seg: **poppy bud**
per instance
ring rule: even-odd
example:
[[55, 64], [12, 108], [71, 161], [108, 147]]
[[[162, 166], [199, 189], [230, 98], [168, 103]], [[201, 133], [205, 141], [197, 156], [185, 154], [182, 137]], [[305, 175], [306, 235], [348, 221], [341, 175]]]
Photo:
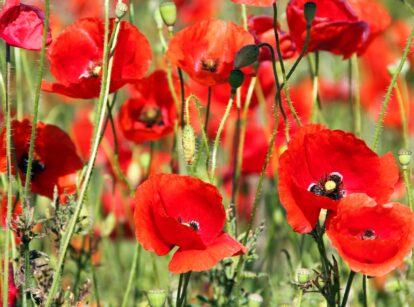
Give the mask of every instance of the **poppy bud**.
[[410, 150], [404, 149], [400, 149], [398, 152], [398, 158], [399, 162], [401, 165], [403, 169], [406, 169], [408, 167], [411, 162], [412, 153]]
[[251, 44], [253, 45], [248, 45], [241, 48], [236, 54], [234, 64], [235, 69], [240, 69], [247, 66], [251, 65], [256, 62], [259, 56], [259, 47], [256, 45]]
[[235, 69], [237, 70], [232, 70], [228, 79], [228, 81], [232, 89], [232, 93], [235, 93], [238, 88], [243, 84], [244, 78], [244, 74], [242, 71]]
[[263, 301], [263, 297], [259, 294], [255, 293], [253, 293], [248, 296], [248, 307], [260, 307]]
[[160, 10], [159, 8], [155, 10], [154, 13], [153, 17], [157, 27], [157, 29], [162, 29], [164, 23], [163, 22], [162, 16], [161, 15]]
[[128, 5], [122, 2], [118, 2], [116, 5], [115, 12], [116, 18], [119, 20], [123, 18], [128, 10]]
[[304, 15], [307, 23], [307, 27], [310, 27], [313, 21], [316, 14], [316, 9], [317, 7], [315, 3], [313, 2], [306, 2], [304, 5]]
[[192, 165], [194, 161], [195, 156], [196, 152], [196, 147], [195, 136], [193, 128], [188, 124], [186, 124], [183, 130], [183, 135], [182, 140], [184, 155], [186, 161], [188, 165]]
[[307, 269], [303, 268], [299, 268], [296, 272], [296, 279], [297, 283], [302, 284], [303, 284], [307, 283], [310, 279], [310, 271]]
[[165, 24], [170, 27], [174, 26], [175, 22], [176, 22], [177, 12], [176, 6], [174, 2], [168, 1], [168, 2], [161, 3], [159, 8], [161, 16]]
[[163, 307], [165, 304], [167, 296], [166, 291], [162, 289], [156, 289], [148, 291], [147, 296], [149, 304], [152, 307]]

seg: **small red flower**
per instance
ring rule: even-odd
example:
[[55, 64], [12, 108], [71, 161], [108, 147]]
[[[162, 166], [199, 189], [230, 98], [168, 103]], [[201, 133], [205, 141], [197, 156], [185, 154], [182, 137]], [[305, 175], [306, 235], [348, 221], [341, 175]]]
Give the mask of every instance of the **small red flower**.
[[272, 6], [275, 2], [276, 4], [276, 0], [232, 0], [232, 2], [239, 4], [244, 4], [252, 6], [265, 7]]
[[174, 0], [177, 7], [178, 18], [182, 24], [187, 24], [197, 22], [203, 20], [214, 18], [220, 10], [220, 8], [222, 1], [220, 0], [211, 0], [207, 1], [193, 0]]
[[146, 141], [157, 140], [173, 132], [174, 123], [176, 116], [176, 106], [168, 85], [167, 75], [164, 71], [158, 70], [153, 73], [148, 77], [134, 84], [134, 97], [126, 101], [120, 109], [119, 118], [119, 124], [124, 135], [128, 140], [139, 143]]
[[339, 204], [337, 213], [328, 219], [327, 226], [327, 235], [343, 260], [350, 266], [351, 270], [370, 276], [381, 276], [386, 274], [398, 267], [410, 252], [414, 243], [414, 215], [410, 209], [405, 205], [398, 203], [379, 204], [373, 199], [364, 194], [355, 194], [343, 199]]
[[[20, 4], [20, 0], [7, 0], [3, 8], [0, 13], [0, 38], [4, 40], [9, 45], [29, 50], [40, 50], [42, 46], [44, 26], [44, 14], [40, 9], [31, 5]], [[52, 39], [50, 29], [48, 29], [47, 45], [51, 43]]]
[[[249, 30], [253, 35], [257, 44], [263, 43], [267, 43], [271, 45], [276, 51], [276, 41], [273, 26], [274, 21], [272, 17], [268, 16], [253, 16], [248, 18], [248, 24]], [[296, 46], [291, 37], [289, 33], [286, 33], [280, 29], [280, 27], [278, 24], [277, 29], [279, 37], [280, 48], [283, 59], [288, 59], [292, 57], [296, 54]], [[266, 48], [260, 48], [260, 60], [272, 60], [270, 51]], [[275, 53], [276, 58], [279, 56]]]
[[233, 66], [235, 55], [240, 48], [249, 44], [253, 44], [254, 40], [250, 33], [231, 22], [227, 22], [219, 20], [212, 20], [208, 21], [202, 21], [196, 24], [186, 28], [176, 34], [170, 41], [166, 55], [168, 60], [183, 70], [194, 80], [205, 86], [212, 86], [223, 83], [226, 83]]
[[[51, 46], [48, 53], [52, 74], [60, 83], [51, 83], [43, 81], [42, 90], [56, 93], [75, 98], [81, 98], [85, 99], [94, 98], [99, 96], [101, 86], [103, 50], [104, 20], [97, 18], [85, 18], [77, 21], [62, 32], [55, 40]], [[122, 21], [114, 55], [110, 87], [110, 92], [114, 92], [128, 83], [135, 82], [144, 76], [151, 61], [151, 48], [147, 39], [133, 25]], [[111, 18], [111, 33], [114, 23]]]
[[[317, 5], [316, 14], [312, 24], [310, 40], [307, 51], [311, 52], [320, 50], [324, 50], [347, 58], [357, 51], [365, 41], [369, 32], [369, 28], [367, 23], [360, 20], [355, 12], [349, 4], [344, 0], [312, 0]], [[310, 0], [290, 0], [287, 7], [287, 19], [291, 35], [297, 46], [298, 51], [302, 49], [304, 45], [306, 36], [306, 21], [304, 15], [304, 4]]]
[[217, 189], [213, 186], [193, 177], [170, 174], [153, 175], [136, 190], [136, 205], [134, 214], [137, 239], [147, 251], [154, 252], [160, 256], [168, 254], [176, 246], [180, 247], [174, 254], [169, 264], [169, 270], [174, 273], [182, 273], [190, 271], [202, 271], [209, 270], [224, 258], [241, 254], [246, 251], [245, 247], [231, 237], [227, 233], [223, 232], [226, 216], [221, 197]]
[[318, 219], [321, 208], [336, 210], [339, 200], [351, 194], [358, 193], [364, 193], [381, 203], [388, 200], [398, 179], [398, 168], [391, 152], [381, 157], [377, 156], [362, 140], [356, 138], [353, 134], [338, 130], [329, 130], [320, 125], [307, 125], [300, 129], [288, 144], [288, 149], [281, 155], [279, 163], [279, 191], [282, 204], [286, 210], [289, 223], [295, 232], [308, 233], [313, 229]]
[[[57, 185], [59, 194], [72, 194], [76, 192], [76, 173], [83, 165], [76, 152], [75, 146], [67, 134], [59, 128], [55, 126], [42, 123], [38, 123], [33, 162], [32, 167], [31, 189], [33, 193], [53, 198], [54, 188]], [[21, 178], [25, 181], [25, 175], [27, 167], [28, 159], [29, 142], [31, 133], [31, 122], [26, 119], [21, 122], [16, 120], [12, 122], [13, 137], [16, 156]], [[0, 136], [0, 172], [5, 173], [7, 170], [6, 145], [6, 131], [3, 129]]]

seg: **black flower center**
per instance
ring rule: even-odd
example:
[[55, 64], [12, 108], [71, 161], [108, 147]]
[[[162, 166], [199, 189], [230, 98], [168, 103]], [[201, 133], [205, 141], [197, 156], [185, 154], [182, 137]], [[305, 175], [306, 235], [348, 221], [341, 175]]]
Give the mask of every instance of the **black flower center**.
[[343, 176], [336, 172], [334, 172], [322, 177], [317, 183], [313, 183], [309, 186], [308, 190], [314, 194], [318, 196], [324, 196], [330, 198], [334, 200], [339, 200], [345, 196], [345, 192], [343, 189]]
[[364, 240], [375, 240], [377, 237], [374, 230], [370, 229], [366, 229], [364, 233], [362, 234], [361, 239]]
[[180, 216], [178, 219], [178, 220], [181, 224], [190, 228], [194, 230], [194, 231], [198, 231], [200, 228], [199, 222], [198, 222], [195, 220], [191, 220], [188, 222], [183, 222]]
[[201, 62], [201, 69], [205, 71], [213, 72], [213, 73], [217, 71], [218, 64], [218, 60], [216, 59], [203, 59]]
[[[34, 179], [36, 175], [44, 171], [45, 170], [45, 166], [43, 162], [34, 158], [33, 158], [32, 162], [31, 171], [31, 178], [29, 179], [33, 180]], [[28, 153], [25, 153], [21, 158], [19, 162], [18, 166], [21, 171], [26, 174], [27, 173], [28, 163]]]
[[141, 111], [139, 115], [139, 121], [145, 123], [145, 124], [147, 128], [151, 128], [155, 125], [161, 126], [164, 125], [160, 108], [152, 106], [147, 106], [149, 107], [144, 107]]

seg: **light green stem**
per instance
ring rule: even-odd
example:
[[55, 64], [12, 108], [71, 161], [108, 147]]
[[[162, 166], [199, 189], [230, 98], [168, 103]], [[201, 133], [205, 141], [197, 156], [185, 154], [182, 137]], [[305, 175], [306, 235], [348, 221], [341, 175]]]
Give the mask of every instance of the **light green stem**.
[[127, 286], [126, 291], [125, 291], [122, 303], [122, 307], [126, 307], [128, 303], [129, 295], [131, 291], [132, 287], [133, 282], [134, 284], [137, 269], [140, 257], [141, 249], [141, 245], [137, 244], [131, 268]]
[[358, 59], [356, 55], [354, 54], [351, 59], [352, 65], [352, 69], [354, 73], [354, 80], [353, 84], [354, 86], [353, 105], [354, 133], [357, 137], [361, 136], [362, 129], [361, 112], [360, 91], [359, 84], [360, 80], [359, 73]]
[[409, 148], [409, 130], [406, 116], [404, 100], [401, 92], [397, 83], [395, 87], [396, 95], [399, 106], [401, 119], [402, 128], [403, 136], [403, 148]]

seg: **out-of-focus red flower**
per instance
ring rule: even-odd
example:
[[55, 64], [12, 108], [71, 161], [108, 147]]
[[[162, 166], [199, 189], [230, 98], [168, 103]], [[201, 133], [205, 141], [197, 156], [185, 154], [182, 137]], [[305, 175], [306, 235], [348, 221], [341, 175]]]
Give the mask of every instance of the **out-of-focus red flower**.
[[173, 132], [175, 117], [176, 119], [176, 108], [174, 100], [168, 85], [167, 75], [164, 71], [158, 70], [153, 73], [148, 77], [134, 84], [135, 89], [133, 98], [127, 100], [121, 107], [119, 115], [119, 123], [123, 133], [128, 140], [139, 143], [147, 141], [157, 140]]
[[[397, 49], [401, 52], [404, 50], [408, 38], [411, 31], [411, 27], [410, 24], [403, 20], [394, 20], [391, 26], [387, 28], [386, 35], [391, 41], [394, 40], [390, 45], [395, 43]], [[408, 57], [410, 64], [411, 68], [414, 67], [414, 43], [410, 47], [410, 52], [408, 53]]]
[[[276, 41], [273, 26], [274, 21], [272, 17], [268, 16], [250, 16], [248, 19], [248, 24], [249, 30], [253, 35], [257, 44], [263, 43], [267, 43], [271, 45], [276, 51]], [[296, 46], [291, 37], [289, 33], [282, 31], [278, 25], [277, 29], [278, 31], [281, 54], [283, 59], [288, 59], [294, 56], [296, 52]], [[271, 61], [271, 54], [268, 48], [260, 48], [260, 60], [267, 60]], [[277, 59], [279, 54], [275, 53]]]
[[[59, 195], [68, 194], [72, 194], [76, 192], [76, 172], [83, 167], [82, 162], [76, 152], [74, 144], [66, 133], [56, 126], [42, 123], [38, 123], [36, 137], [33, 163], [32, 166], [31, 191], [34, 193], [52, 198], [54, 191], [54, 187], [57, 186]], [[29, 143], [31, 132], [31, 122], [27, 119], [20, 122], [16, 120], [12, 122], [12, 126], [14, 145], [20, 176], [24, 182], [25, 176], [28, 160]], [[7, 170], [6, 145], [6, 131], [3, 129], [0, 136], [0, 172], [5, 173]]]
[[379, 1], [375, 0], [348, 0], [348, 2], [352, 7], [360, 20], [365, 21], [368, 25], [369, 29], [366, 40], [363, 45], [357, 53], [363, 53], [366, 48], [371, 42], [374, 38], [388, 28], [391, 23], [391, 17], [388, 12], [388, 11]]
[[254, 6], [264, 7], [271, 6], [275, 3], [276, 3], [276, 0], [232, 0], [232, 2], [239, 4], [244, 4]]
[[[104, 15], [104, 7], [100, 0], [70, 0], [67, 5], [67, 9], [74, 15], [75, 19], [79, 19], [89, 17], [95, 17], [102, 18]], [[110, 10], [110, 16], [113, 16], [115, 11], [116, 5], [118, 2], [118, 0], [112, 0], [112, 6]], [[129, 5], [129, 0], [122, 0], [122, 2]]]
[[[19, 293], [19, 291], [15, 284], [14, 277], [13, 267], [11, 263], [9, 263], [9, 273], [8, 280], [9, 278], [8, 288], [9, 286], [8, 293], [8, 307], [13, 307], [17, 306], [17, 301]], [[2, 280], [0, 277], [0, 305], [4, 304], [3, 303], [2, 288], [3, 290], [2, 284]], [[2, 272], [4, 269], [4, 260], [2, 260]]]
[[223, 231], [226, 216], [221, 197], [216, 187], [193, 177], [170, 174], [153, 175], [136, 190], [136, 205], [134, 214], [137, 239], [147, 251], [155, 252], [159, 256], [168, 254], [176, 245], [180, 248], [174, 253], [169, 264], [169, 271], [176, 273], [182, 273], [190, 271], [204, 271], [210, 269], [224, 258], [238, 255], [245, 252], [246, 248]]
[[205, 86], [212, 86], [223, 83], [226, 83], [230, 73], [233, 68], [233, 64], [236, 52], [242, 47], [249, 44], [253, 44], [254, 40], [251, 34], [233, 23], [219, 20], [211, 20], [207, 21], [202, 21], [186, 28], [177, 33], [170, 41], [166, 55], [169, 61], [183, 70], [194, 80]]
[[[315, 0], [313, 1], [317, 6], [316, 15], [312, 23], [310, 41], [308, 47], [307, 52], [311, 52], [320, 50], [324, 50], [347, 58], [360, 49], [365, 42], [369, 31], [369, 27], [367, 23], [359, 19], [357, 14], [345, 0]], [[288, 2], [287, 11], [287, 19], [291, 35], [296, 44], [298, 50], [302, 49], [304, 45], [306, 36], [306, 21], [304, 15], [304, 4], [309, 0], [292, 0]]]
[[279, 190], [281, 202], [287, 212], [288, 222], [296, 232], [307, 233], [313, 229], [318, 219], [321, 208], [335, 210], [340, 199], [355, 193], [364, 193], [381, 203], [388, 200], [398, 179], [398, 168], [392, 154], [388, 153], [382, 157], [377, 156], [362, 140], [356, 138], [353, 134], [338, 130], [329, 130], [320, 125], [306, 125], [297, 132], [288, 144], [288, 148], [281, 156], [279, 162]]
[[359, 272], [365, 275], [372, 276], [381, 276], [386, 274], [398, 267], [410, 252], [414, 243], [414, 215], [408, 206], [398, 203], [379, 204], [373, 199], [364, 194], [355, 194], [343, 199], [340, 203], [336, 214], [329, 218], [327, 224], [327, 235], [343, 260], [349, 265], [352, 271]]
[[[7, 195], [6, 193], [2, 193], [1, 207], [0, 216], [0, 226], [4, 228], [5, 228], [6, 224], [7, 214], [7, 201], [8, 203]], [[12, 198], [12, 225], [22, 213], [22, 207], [20, 201], [16, 202], [16, 198], [14, 195]], [[15, 233], [15, 240], [16, 244], [20, 244], [20, 239]]]
[[[85, 18], [77, 21], [66, 29], [55, 39], [48, 52], [52, 73], [59, 83], [42, 82], [42, 90], [56, 93], [75, 98], [89, 99], [99, 97], [102, 79], [103, 40], [104, 34], [104, 20], [97, 18]], [[110, 85], [110, 92], [114, 92], [127, 83], [136, 82], [144, 76], [151, 61], [151, 48], [147, 39], [132, 24], [122, 21], [113, 59], [113, 66]], [[111, 33], [115, 21], [111, 19]]]
[[223, 1], [221, 0], [211, 0], [207, 1], [191, 0], [174, 0], [177, 7], [178, 19], [181, 23], [186, 24], [197, 22], [201, 20], [205, 20], [210, 19], [215, 17], [220, 10], [220, 7]]
[[[42, 46], [44, 26], [44, 14], [40, 9], [34, 6], [20, 3], [20, 0], [7, 0], [3, 8], [0, 13], [0, 38], [4, 40], [9, 45], [29, 50], [40, 50]], [[51, 43], [52, 39], [50, 29], [48, 29], [47, 45]]]

